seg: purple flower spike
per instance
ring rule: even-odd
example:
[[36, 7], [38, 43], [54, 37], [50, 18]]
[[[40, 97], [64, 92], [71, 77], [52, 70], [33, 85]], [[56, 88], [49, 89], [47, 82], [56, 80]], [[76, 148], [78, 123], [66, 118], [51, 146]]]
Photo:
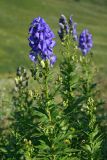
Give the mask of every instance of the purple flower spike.
[[64, 37], [69, 34], [70, 35], [73, 37], [74, 41], [78, 41], [78, 38], [76, 28], [77, 24], [73, 22], [72, 16], [70, 16], [69, 20], [67, 23], [66, 17], [63, 15], [62, 14], [59, 20], [60, 31], [59, 29], [58, 34], [60, 38], [60, 39], [63, 43], [64, 39]]
[[73, 23], [72, 15], [71, 17], [70, 15], [69, 21], [69, 25], [72, 25]]
[[79, 38], [79, 47], [81, 50], [83, 54], [84, 55], [85, 55], [90, 51], [93, 46], [92, 33], [91, 35], [87, 29], [84, 29], [80, 35]]
[[54, 34], [48, 25], [44, 20], [43, 18], [39, 17], [37, 18], [35, 18], [32, 22], [29, 29], [29, 36], [28, 41], [29, 39], [29, 45], [31, 48], [31, 53], [29, 55], [30, 59], [34, 62], [36, 62], [38, 58], [38, 54], [43, 60], [47, 60], [47, 58], [50, 62], [51, 58], [52, 54], [53, 56], [53, 48], [55, 45], [56, 44], [54, 40], [52, 39], [56, 37], [55, 36]]
[[77, 32], [77, 28], [76, 30], [77, 26], [77, 23], [73, 23], [72, 26], [72, 35], [75, 41], [79, 40], [78, 39]]
[[59, 24], [60, 30], [58, 32], [59, 38], [60, 36], [61, 41], [64, 41], [64, 36], [68, 34], [69, 34], [69, 25], [68, 25], [66, 17], [63, 15], [61, 15], [59, 19]]

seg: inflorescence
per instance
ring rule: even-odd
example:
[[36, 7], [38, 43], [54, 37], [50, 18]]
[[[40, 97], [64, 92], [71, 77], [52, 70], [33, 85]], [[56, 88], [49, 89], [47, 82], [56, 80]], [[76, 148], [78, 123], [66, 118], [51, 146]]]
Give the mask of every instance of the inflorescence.
[[77, 45], [78, 47], [81, 51], [83, 55], [86, 55], [90, 50], [93, 46], [92, 33], [91, 35], [87, 29], [84, 29], [80, 35], [78, 37], [77, 30], [77, 23], [74, 22], [72, 17], [71, 15], [68, 21], [67, 21], [66, 17], [64, 15], [60, 15], [62, 16], [59, 19], [59, 24], [60, 30], [59, 28], [58, 34], [59, 36], [61, 41], [64, 42], [66, 35], [68, 35], [72, 36], [73, 40], [77, 42], [78, 43]]
[[39, 17], [37, 18], [35, 18], [32, 22], [29, 29], [29, 36], [28, 41], [29, 39], [29, 45], [31, 48], [30, 54], [29, 55], [30, 59], [34, 62], [37, 62], [38, 61], [38, 57], [40, 57], [43, 61], [47, 60], [49, 61], [51, 66], [53, 66], [56, 61], [56, 57], [53, 53], [53, 48], [55, 45], [55, 41], [52, 39], [56, 37], [55, 36], [54, 34], [48, 25], [44, 20], [43, 18]]
[[62, 42], [63, 40], [64, 42], [64, 37], [68, 34], [74, 37], [73, 38], [76, 42], [78, 38], [77, 36], [77, 32], [76, 30], [77, 24], [75, 22], [74, 23], [71, 15], [68, 22], [67, 21], [67, 20], [65, 16], [63, 15], [62, 14], [59, 20], [59, 24], [60, 28], [58, 32], [59, 36]]
[[79, 47], [81, 50], [83, 54], [84, 55], [85, 55], [89, 52], [93, 45], [92, 34], [91, 35], [87, 29], [84, 29], [80, 35], [79, 38]]

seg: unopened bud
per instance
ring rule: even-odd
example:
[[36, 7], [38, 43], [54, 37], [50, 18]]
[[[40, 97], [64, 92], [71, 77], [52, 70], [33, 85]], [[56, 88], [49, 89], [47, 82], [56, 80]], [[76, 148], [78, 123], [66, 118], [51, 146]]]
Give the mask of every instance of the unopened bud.
[[29, 145], [33, 144], [32, 143], [30, 139], [29, 141]]
[[42, 68], [45, 68], [45, 64], [43, 60], [42, 59], [41, 64]]
[[15, 82], [17, 86], [19, 83], [19, 82], [18, 78], [15, 78]]

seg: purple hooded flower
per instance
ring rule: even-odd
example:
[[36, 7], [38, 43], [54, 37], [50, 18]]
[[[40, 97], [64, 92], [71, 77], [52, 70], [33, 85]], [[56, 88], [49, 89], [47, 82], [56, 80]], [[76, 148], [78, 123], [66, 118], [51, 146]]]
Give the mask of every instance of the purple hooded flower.
[[31, 52], [29, 56], [30, 58], [33, 62], [36, 62], [37, 60], [38, 55], [44, 60], [48, 59], [49, 61], [50, 59], [53, 55], [53, 48], [55, 45], [55, 41], [52, 39], [56, 37], [55, 36], [54, 33], [53, 33], [48, 25], [44, 20], [43, 18], [39, 17], [37, 18], [35, 18], [32, 22], [29, 29], [29, 36], [28, 41], [29, 39], [29, 45], [31, 48]]
[[90, 50], [93, 46], [92, 33], [91, 35], [87, 29], [84, 29], [80, 35], [79, 38], [79, 47], [81, 50], [84, 56], [85, 55], [90, 51]]

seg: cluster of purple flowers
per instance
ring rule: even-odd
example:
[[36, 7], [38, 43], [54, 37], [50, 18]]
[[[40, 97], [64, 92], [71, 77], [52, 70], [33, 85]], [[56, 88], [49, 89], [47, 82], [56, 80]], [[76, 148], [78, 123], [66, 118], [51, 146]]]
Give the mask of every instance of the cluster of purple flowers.
[[[56, 61], [56, 57], [53, 53], [53, 48], [55, 45], [55, 41], [52, 39], [56, 37], [55, 36], [54, 34], [47, 23], [45, 22], [43, 18], [39, 17], [37, 18], [35, 18], [30, 25], [29, 32], [29, 36], [28, 41], [29, 39], [29, 45], [31, 48], [31, 50], [29, 56], [32, 61], [35, 62], [38, 60], [38, 56], [40, 56], [42, 60], [49, 60], [51, 66], [53, 66]], [[66, 17], [63, 15], [62, 14], [59, 20], [59, 24], [60, 28], [58, 32], [59, 36], [62, 42], [63, 40], [64, 42], [64, 37], [68, 34], [72, 36], [75, 41], [77, 41], [78, 45], [78, 47], [85, 56], [88, 52], [89, 52], [93, 45], [92, 35], [91, 35], [87, 29], [84, 29], [80, 35], [79, 37], [77, 34], [77, 28], [76, 30], [77, 25], [75, 22], [74, 23], [71, 15], [68, 21], [67, 21]]]
[[84, 55], [85, 55], [89, 52], [93, 45], [92, 34], [91, 35], [87, 29], [84, 29], [80, 35], [79, 38], [79, 47], [81, 50], [83, 54]]
[[61, 41], [65, 41], [64, 40], [65, 35], [70, 34], [72, 35], [74, 40], [77, 41], [78, 37], [77, 36], [77, 31], [76, 30], [77, 24], [73, 22], [72, 16], [70, 16], [69, 20], [69, 24], [67, 21], [66, 17], [63, 15], [62, 14], [59, 20], [59, 24], [60, 28], [58, 32], [59, 36], [61, 40]]
[[54, 33], [53, 33], [48, 25], [44, 20], [43, 18], [39, 17], [37, 18], [35, 18], [32, 22], [29, 29], [29, 39], [28, 37], [29, 43], [30, 48], [31, 46], [31, 51], [29, 55], [30, 59], [34, 62], [36, 62], [38, 60], [38, 56], [42, 57], [40, 58], [44, 60], [48, 60], [50, 61], [50, 65], [53, 66], [53, 65], [56, 61], [56, 57], [53, 53], [53, 48], [55, 45], [55, 41], [52, 39], [56, 37], [55, 36]]
[[59, 20], [59, 22], [60, 30], [58, 32], [59, 36], [62, 42], [63, 41], [64, 41], [65, 34], [66, 35], [68, 34], [72, 36], [75, 41], [77, 41], [78, 45], [78, 47], [81, 51], [83, 54], [84, 55], [85, 55], [89, 52], [93, 45], [93, 43], [92, 36], [87, 29], [84, 29], [80, 35], [78, 37], [77, 32], [77, 28], [76, 30], [77, 26], [77, 23], [73, 22], [72, 16], [70, 16], [68, 23], [67, 20], [65, 16], [63, 15], [62, 14]]

